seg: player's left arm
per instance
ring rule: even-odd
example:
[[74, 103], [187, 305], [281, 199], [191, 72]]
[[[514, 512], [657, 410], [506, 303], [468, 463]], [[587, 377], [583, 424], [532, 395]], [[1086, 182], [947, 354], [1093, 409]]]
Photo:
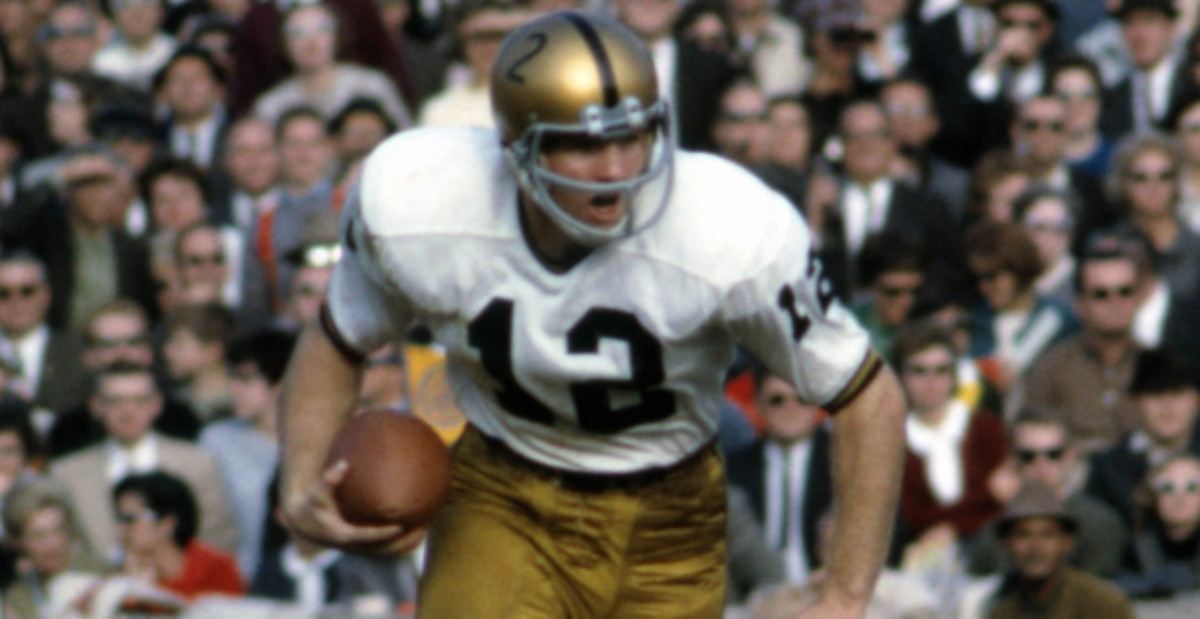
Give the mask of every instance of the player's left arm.
[[846, 616], [862, 616], [870, 599], [878, 573], [885, 560], [891, 540], [899, 492], [904, 450], [904, 400], [896, 378], [888, 367], [882, 363], [857, 395], [836, 412], [834, 418], [833, 478], [837, 505], [836, 524], [832, 547], [825, 559], [827, 577], [823, 584], [820, 603], [802, 617]]
[[725, 325], [775, 374], [789, 380], [803, 397], [833, 413], [834, 438], [833, 477], [837, 516], [833, 547], [826, 559], [827, 575], [819, 606], [806, 616], [862, 616], [889, 548], [897, 507], [904, 449], [904, 402], [896, 378], [872, 348], [867, 333], [836, 297], [811, 244], [808, 230], [798, 217], [781, 217], [766, 228], [758, 246], [762, 250], [760, 266], [730, 290], [723, 303]]

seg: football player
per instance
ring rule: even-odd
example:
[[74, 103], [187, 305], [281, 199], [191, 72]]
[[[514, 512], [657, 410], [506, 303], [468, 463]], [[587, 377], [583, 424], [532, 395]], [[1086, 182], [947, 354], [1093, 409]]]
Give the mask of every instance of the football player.
[[724, 601], [724, 474], [714, 444], [724, 371], [740, 341], [809, 400], [835, 413], [835, 480], [841, 523], [821, 600], [811, 616], [861, 616], [884, 556], [894, 515], [903, 442], [903, 407], [896, 380], [869, 346], [867, 335], [835, 298], [810, 247], [810, 234], [789, 202], [734, 165], [710, 155], [674, 151], [668, 109], [659, 92], [650, 55], [631, 33], [603, 15], [559, 11], [534, 19], [505, 38], [493, 70], [492, 99], [499, 130], [426, 129], [403, 132], [375, 149], [343, 211], [344, 257], [335, 270], [320, 323], [308, 326], [289, 370], [284, 393], [283, 502], [290, 527], [317, 542], [380, 552], [401, 552], [413, 546], [424, 531], [350, 525], [340, 517], [331, 495], [346, 465], [322, 466], [329, 444], [353, 410], [364, 353], [400, 336], [413, 320], [429, 327], [448, 351], [451, 379], [471, 426], [455, 448], [455, 482], [449, 502], [432, 524], [419, 614], [428, 617], [720, 617]]

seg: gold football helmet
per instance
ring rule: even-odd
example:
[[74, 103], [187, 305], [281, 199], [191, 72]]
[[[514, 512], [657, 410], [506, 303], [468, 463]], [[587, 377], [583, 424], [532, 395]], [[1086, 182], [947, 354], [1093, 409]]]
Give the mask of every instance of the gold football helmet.
[[[507, 160], [524, 190], [574, 240], [587, 246], [596, 246], [631, 234], [651, 224], [667, 201], [673, 152], [667, 103], [660, 98], [653, 61], [648, 51], [631, 31], [604, 15], [563, 10], [537, 18], [509, 34], [498, 53], [491, 77], [492, 106]], [[623, 181], [600, 183], [584, 182], [553, 173], [541, 165], [540, 149], [547, 134], [581, 135], [603, 139], [618, 138], [645, 131], [656, 133], [653, 157], [644, 173]], [[548, 189], [555, 185], [592, 193], [625, 193], [630, 207], [622, 224], [610, 228], [600, 228], [582, 223], [565, 212], [552, 198]], [[642, 191], [662, 175], [666, 177], [651, 191]]]

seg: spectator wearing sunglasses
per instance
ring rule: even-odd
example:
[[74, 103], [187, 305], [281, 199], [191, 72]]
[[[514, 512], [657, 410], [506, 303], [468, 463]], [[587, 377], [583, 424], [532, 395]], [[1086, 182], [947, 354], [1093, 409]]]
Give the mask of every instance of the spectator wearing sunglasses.
[[1182, 194], [1179, 179], [1183, 165], [1183, 156], [1178, 144], [1168, 137], [1156, 134], [1131, 136], [1119, 144], [1113, 173], [1109, 178], [1111, 196], [1124, 218], [1148, 238], [1156, 255], [1161, 277], [1174, 294], [1187, 297], [1200, 295], [1200, 236], [1185, 224], [1179, 213]]
[[865, 241], [859, 265], [860, 279], [870, 294], [852, 306], [852, 311], [867, 330], [876, 349], [883, 357], [890, 355], [892, 342], [898, 329], [909, 320], [924, 288], [924, 258], [921, 246], [903, 236], [885, 231], [871, 236]]
[[1149, 475], [1143, 488], [1145, 503], [1141, 528], [1134, 537], [1126, 569], [1115, 581], [1132, 597], [1159, 597], [1171, 595], [1200, 587], [1200, 456], [1193, 454], [1180, 454], [1172, 457], [1156, 467]]
[[52, 294], [43, 262], [32, 254], [19, 250], [0, 256], [0, 340], [11, 346], [19, 362], [19, 368], [12, 381], [13, 391], [31, 403], [40, 413], [34, 413], [39, 423], [47, 424], [53, 420], [53, 414], [84, 401], [87, 395], [87, 375], [79, 360], [82, 346], [78, 336], [52, 328], [48, 322]]
[[964, 548], [986, 523], [999, 515], [1002, 507], [988, 482], [1008, 457], [1008, 446], [1000, 421], [993, 412], [972, 410], [955, 398], [957, 353], [950, 333], [939, 325], [929, 322], [917, 322], [898, 332], [889, 359], [899, 376], [909, 408], [906, 430], [907, 445], [900, 502], [900, 513], [914, 540], [906, 551], [906, 563], [913, 566], [936, 564], [940, 558]]
[[[1020, 412], [1011, 427], [1010, 438], [1012, 456], [1001, 472], [992, 478], [992, 485], [1008, 504], [1023, 485], [1031, 482], [1044, 484], [1061, 503], [1064, 511], [1076, 521], [1075, 542], [1066, 560], [1070, 566], [1093, 575], [1107, 576], [1115, 573], [1121, 565], [1128, 532], [1123, 521], [1109, 506], [1082, 493], [1080, 468], [1067, 426], [1051, 411], [1025, 409]], [[983, 576], [1008, 572], [1013, 566], [1005, 551], [1003, 538], [998, 534], [998, 520], [988, 524], [969, 553], [968, 569], [973, 575]]]
[[236, 258], [240, 252], [242, 237], [235, 229], [221, 227], [201, 222], [189, 226], [179, 231], [175, 238], [174, 255], [185, 303], [195, 305], [213, 303], [235, 310], [241, 301], [241, 286], [236, 276], [241, 272], [238, 266], [240, 259], [231, 259], [231, 255]]
[[731, 454], [728, 459], [727, 473], [730, 483], [744, 492], [769, 546], [783, 557], [789, 583], [803, 583], [818, 566], [818, 530], [821, 517], [832, 506], [831, 456], [831, 439], [828, 429], [822, 423], [824, 413], [815, 405], [801, 401], [795, 390], [779, 377], [756, 365], [753, 369], [756, 408], [764, 422], [763, 439]]
[[1176, 356], [1162, 350], [1150, 350], [1139, 355], [1129, 391], [1140, 413], [1140, 425], [1113, 447], [1096, 455], [1092, 460], [1085, 492], [1112, 506], [1131, 528], [1137, 524], [1135, 493], [1138, 485], [1152, 469], [1180, 454], [1200, 455], [1200, 435], [1197, 431], [1197, 412], [1200, 407], [1200, 393], [1193, 379]]
[[1080, 331], [1047, 350], [1032, 368], [1024, 384], [1024, 405], [1053, 410], [1060, 414], [1076, 440], [1076, 446], [1083, 457], [1114, 444], [1124, 435], [1137, 427], [1138, 415], [1127, 390], [1133, 375], [1134, 364], [1141, 347], [1134, 338], [1132, 326], [1138, 303], [1139, 270], [1135, 259], [1128, 254], [1118, 238], [1105, 236], [1090, 241], [1074, 275], [1074, 310], [1080, 322]]
[[1038, 94], [1021, 103], [1015, 112], [1010, 131], [1012, 149], [1029, 167], [1031, 183], [1044, 185], [1062, 191], [1074, 193], [1082, 206], [1081, 221], [1085, 228], [1090, 229], [1110, 224], [1118, 218], [1110, 208], [1100, 178], [1071, 165], [1068, 150], [1070, 142], [1070, 119], [1074, 112], [1065, 99], [1056, 94]]

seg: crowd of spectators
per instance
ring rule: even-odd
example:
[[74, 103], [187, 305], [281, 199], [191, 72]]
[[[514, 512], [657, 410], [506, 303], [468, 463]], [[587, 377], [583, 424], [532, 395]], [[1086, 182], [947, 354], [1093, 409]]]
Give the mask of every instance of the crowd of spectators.
[[[505, 34], [538, 12], [566, 8], [609, 12], [647, 44], [674, 114], [671, 137], [682, 147], [733, 159], [790, 199], [807, 221], [828, 288], [857, 315], [901, 379], [911, 413], [893, 557], [880, 583], [878, 608], [888, 616], [982, 616], [1031, 605], [1046, 610], [1095, 588], [1104, 603], [1200, 590], [1200, 12], [1191, 0], [369, 0], [0, 0], [0, 499], [4, 540], [0, 572], [5, 607], [20, 616], [42, 616], [65, 596], [118, 582], [148, 606], [182, 604], [206, 594], [278, 599], [307, 607], [412, 610], [420, 559], [356, 557], [290, 537], [277, 521], [271, 488], [278, 459], [275, 398], [296, 331], [316, 316], [339, 249], [337, 215], [366, 155], [390, 134], [419, 126], [490, 126], [489, 69]], [[732, 367], [721, 437], [730, 467], [731, 602], [767, 615], [804, 597], [772, 586], [818, 583], [831, 509], [828, 426], [782, 382], [741, 359]], [[371, 356], [363, 407], [404, 407], [405, 345], [396, 342]], [[1054, 569], [1039, 571], [1034, 555], [1053, 557]]]

